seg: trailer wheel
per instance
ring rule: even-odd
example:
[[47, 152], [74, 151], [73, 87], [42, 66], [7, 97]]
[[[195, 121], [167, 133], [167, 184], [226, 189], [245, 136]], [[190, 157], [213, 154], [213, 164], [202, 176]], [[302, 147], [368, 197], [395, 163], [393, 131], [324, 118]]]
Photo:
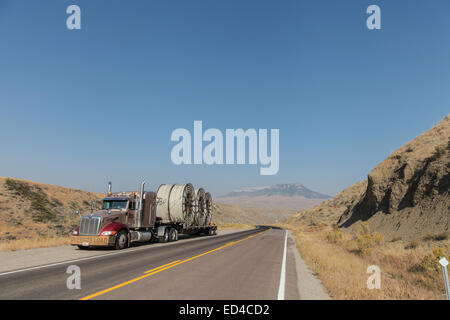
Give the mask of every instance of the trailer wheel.
[[115, 247], [115, 249], [119, 250], [122, 249], [126, 248], [128, 245], [128, 236], [126, 231], [125, 230], [121, 230], [123, 231], [120, 231], [116, 238]]
[[179, 240], [178, 239], [178, 233], [176, 229], [175, 228], [171, 228], [169, 232], [169, 240], [170, 242], [175, 241]]
[[163, 236], [159, 236], [158, 239], [159, 242], [161, 243], [165, 243], [169, 241], [169, 230], [170, 229], [166, 228]]

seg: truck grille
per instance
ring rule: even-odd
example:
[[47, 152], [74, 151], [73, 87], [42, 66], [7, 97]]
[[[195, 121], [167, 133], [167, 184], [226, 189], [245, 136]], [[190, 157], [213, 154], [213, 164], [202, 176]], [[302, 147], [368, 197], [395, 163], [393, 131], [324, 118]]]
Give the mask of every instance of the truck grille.
[[98, 235], [100, 226], [101, 224], [101, 217], [91, 216], [85, 216], [87, 217], [82, 217], [80, 224], [79, 233], [79, 235]]

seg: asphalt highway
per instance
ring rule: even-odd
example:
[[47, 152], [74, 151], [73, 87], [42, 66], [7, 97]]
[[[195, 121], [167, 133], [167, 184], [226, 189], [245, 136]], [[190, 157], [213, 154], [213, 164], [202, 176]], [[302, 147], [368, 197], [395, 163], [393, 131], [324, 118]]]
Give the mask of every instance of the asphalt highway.
[[[102, 254], [91, 257], [77, 259], [0, 273], [0, 299], [81, 299], [85, 300], [106, 299], [227, 299], [298, 299], [297, 280], [294, 259], [285, 248], [288, 240], [286, 230], [267, 227], [258, 228], [230, 234], [199, 238], [194, 241], [180, 240], [176, 242], [162, 244], [154, 243], [117, 251], [107, 250]], [[79, 270], [80, 288], [76, 287], [73, 269]]]

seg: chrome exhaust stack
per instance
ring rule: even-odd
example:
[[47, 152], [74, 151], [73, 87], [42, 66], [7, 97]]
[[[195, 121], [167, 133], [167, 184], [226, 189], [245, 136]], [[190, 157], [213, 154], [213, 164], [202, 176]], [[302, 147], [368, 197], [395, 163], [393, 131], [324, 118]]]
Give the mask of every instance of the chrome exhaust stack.
[[108, 196], [111, 196], [112, 192], [112, 183], [110, 182], [108, 182]]
[[143, 203], [144, 191], [144, 187], [146, 182], [144, 180], [141, 185], [140, 194], [139, 204], [138, 211], [138, 226], [139, 228], [142, 226], [143, 208]]

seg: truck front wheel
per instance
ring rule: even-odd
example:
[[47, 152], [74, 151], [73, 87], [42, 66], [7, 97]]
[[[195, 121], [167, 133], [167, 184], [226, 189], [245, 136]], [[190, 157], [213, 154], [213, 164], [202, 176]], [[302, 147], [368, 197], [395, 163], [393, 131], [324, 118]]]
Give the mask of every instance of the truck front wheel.
[[128, 236], [126, 231], [124, 230], [123, 230], [119, 232], [116, 238], [115, 247], [115, 249], [119, 249], [118, 250], [126, 248], [128, 245]]

